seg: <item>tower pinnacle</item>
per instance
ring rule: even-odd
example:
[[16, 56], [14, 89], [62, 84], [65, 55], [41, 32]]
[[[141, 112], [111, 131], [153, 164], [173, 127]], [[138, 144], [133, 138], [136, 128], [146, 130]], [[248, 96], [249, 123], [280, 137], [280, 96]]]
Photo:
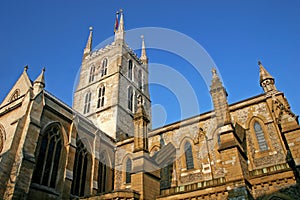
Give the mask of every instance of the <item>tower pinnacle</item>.
[[260, 61], [258, 61], [258, 64], [260, 68], [260, 84], [263, 89], [265, 93], [267, 93], [271, 91], [275, 91], [277, 90], [275, 86], [275, 82], [274, 78], [270, 75], [268, 71], [265, 69]]
[[[124, 41], [125, 36], [124, 25], [124, 20], [123, 11], [121, 8], [120, 11], [115, 14], [117, 14], [116, 19], [116, 23], [117, 27], [115, 27], [115, 29], [117, 28], [117, 30], [115, 32], [115, 41], [121, 40], [119, 41]], [[118, 16], [120, 13], [120, 21], [118, 25], [117, 19], [118, 21]]]
[[142, 46], [141, 57], [140, 58], [143, 63], [144, 64], [148, 64], [148, 58], [146, 54], [146, 50], [144, 37], [145, 36], [141, 35], [142, 42]]
[[219, 126], [221, 126], [227, 124], [231, 122], [231, 120], [228, 103], [227, 100], [227, 93], [217, 73], [217, 71], [214, 67], [212, 70], [212, 83], [210, 87], [210, 91], [212, 98], [213, 103], [216, 117], [218, 127]]
[[43, 68], [41, 73], [34, 82], [33, 85], [34, 91], [33, 89], [35, 95], [36, 94], [37, 94], [44, 89], [45, 85], [45, 81], [44, 76], [45, 68]]
[[84, 58], [91, 52], [92, 48], [92, 39], [93, 31], [93, 27], [89, 27], [90, 32], [89, 35], [87, 43], [85, 49], [84, 47], [84, 51], [83, 58]]

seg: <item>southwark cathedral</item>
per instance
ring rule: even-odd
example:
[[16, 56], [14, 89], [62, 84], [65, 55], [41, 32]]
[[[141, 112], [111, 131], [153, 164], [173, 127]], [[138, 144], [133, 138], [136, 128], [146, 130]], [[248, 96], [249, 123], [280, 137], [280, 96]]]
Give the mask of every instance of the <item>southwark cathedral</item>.
[[100, 49], [92, 50], [93, 33], [91, 28], [83, 54], [79, 80], [75, 93], [72, 108], [45, 89], [44, 71], [34, 80], [30, 80], [26, 67], [0, 105], [0, 199], [50, 199], [125, 200], [180, 199], [184, 200], [213, 199], [249, 200], [253, 199], [270, 200], [285, 200], [300, 199], [299, 175], [300, 169], [300, 128], [297, 115], [293, 113], [283, 92], [276, 88], [275, 79], [259, 61], [258, 68], [260, 80], [256, 87], [262, 87], [263, 93], [232, 104], [228, 104], [226, 91], [216, 69], [212, 69], [210, 92], [214, 110], [155, 129], [151, 128], [151, 102], [148, 85], [148, 59], [144, 39], [142, 41], [140, 57], [126, 44], [123, 14], [121, 13], [112, 43]]

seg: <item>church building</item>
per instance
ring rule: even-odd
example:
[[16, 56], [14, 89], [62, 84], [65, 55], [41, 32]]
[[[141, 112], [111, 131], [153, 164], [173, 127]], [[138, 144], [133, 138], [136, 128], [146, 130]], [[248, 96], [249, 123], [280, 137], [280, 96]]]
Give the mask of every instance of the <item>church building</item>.
[[0, 199], [41, 199], [46, 200], [63, 199], [110, 200], [158, 200], [177, 199], [186, 200], [211, 199], [250, 200], [254, 199], [271, 200], [285, 200], [300, 199], [300, 128], [297, 115], [292, 112], [283, 92], [276, 89], [275, 79], [259, 61], [258, 65], [260, 81], [258, 85], [263, 88], [263, 93], [232, 104], [228, 104], [226, 91], [216, 69], [212, 69], [212, 79], [209, 91], [212, 99], [214, 110], [152, 130], [151, 119], [151, 102], [148, 84], [148, 60], [144, 38], [141, 42], [141, 55], [139, 56], [126, 44], [123, 13], [121, 11], [113, 43], [96, 50], [92, 50], [93, 31], [91, 27], [83, 54], [78, 85], [74, 94], [73, 106], [71, 107], [45, 89], [45, 70], [34, 80], [29, 79], [27, 66], [0, 105]]

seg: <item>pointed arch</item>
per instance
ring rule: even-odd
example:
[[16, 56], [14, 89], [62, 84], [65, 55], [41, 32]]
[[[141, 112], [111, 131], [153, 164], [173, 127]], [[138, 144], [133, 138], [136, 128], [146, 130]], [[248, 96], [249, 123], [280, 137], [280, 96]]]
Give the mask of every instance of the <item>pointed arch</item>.
[[272, 149], [270, 141], [270, 138], [268, 138], [266, 128], [264, 124], [268, 122], [263, 117], [259, 116], [254, 116], [247, 122], [246, 127], [247, 128], [248, 128], [254, 140], [254, 149], [259, 152], [267, 151]]
[[131, 183], [131, 178], [132, 166], [132, 162], [131, 158], [128, 157], [126, 161], [125, 172], [125, 182], [126, 184]]
[[186, 168], [187, 170], [194, 169], [194, 165], [193, 154], [191, 143], [188, 141], [186, 141], [184, 146], [185, 154]]
[[96, 69], [94, 65], [93, 64], [90, 68], [89, 79], [89, 83], [93, 82], [95, 77], [95, 69]]
[[37, 184], [46, 186], [51, 188], [55, 188], [57, 183], [59, 167], [61, 161], [61, 157], [64, 141], [63, 143], [62, 129], [61, 125], [55, 122], [50, 124], [43, 130], [41, 135], [39, 139], [38, 146], [36, 153], [37, 160], [36, 167], [33, 174], [32, 182]]
[[83, 111], [84, 114], [89, 113], [90, 109], [91, 96], [91, 92], [89, 92], [91, 91], [87, 92], [85, 96], [84, 107], [84, 113]]
[[16, 89], [12, 94], [9, 100], [9, 102], [11, 102], [19, 98], [20, 96], [20, 90], [18, 89]]
[[100, 70], [101, 77], [106, 75], [107, 73], [108, 60], [109, 59], [105, 58], [102, 60], [101, 71]]
[[131, 59], [128, 61], [128, 79], [132, 80], [133, 78], [133, 63]]
[[264, 151], [268, 150], [268, 146], [265, 138], [265, 134], [260, 123], [256, 120], [254, 120], [253, 129], [255, 133], [258, 144], [260, 151]]
[[100, 108], [104, 106], [105, 100], [105, 86], [103, 85], [101, 85], [98, 90], [98, 97], [97, 108]]

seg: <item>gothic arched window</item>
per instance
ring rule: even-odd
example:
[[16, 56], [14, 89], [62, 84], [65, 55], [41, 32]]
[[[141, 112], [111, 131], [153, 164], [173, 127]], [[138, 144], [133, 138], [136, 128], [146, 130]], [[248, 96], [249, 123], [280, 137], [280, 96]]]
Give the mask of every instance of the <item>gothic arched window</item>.
[[186, 165], [186, 169], [189, 170], [194, 168], [194, 163], [193, 158], [192, 147], [190, 143], [188, 142], [186, 142], [184, 146], [185, 152]]
[[102, 85], [99, 89], [98, 98], [97, 108], [99, 108], [104, 106], [104, 102], [105, 90], [105, 86]]
[[52, 125], [50, 125], [41, 136], [40, 138], [38, 150], [36, 167], [34, 172], [33, 175], [32, 181], [35, 183], [49, 187], [54, 188], [55, 188], [58, 171], [59, 162], [61, 154], [62, 146], [61, 134], [60, 127], [56, 124]]
[[106, 181], [108, 180], [107, 177], [108, 170], [107, 168], [107, 164], [106, 166], [107, 162], [105, 156], [105, 152], [103, 152], [100, 154], [100, 158], [98, 168], [98, 192], [100, 193], [107, 192], [106, 185], [107, 185]]
[[131, 183], [131, 176], [132, 166], [132, 162], [130, 158], [128, 158], [126, 162], [126, 172], [125, 179], [125, 183]]
[[93, 82], [94, 81], [95, 71], [95, 66], [91, 66], [90, 70], [89, 79], [89, 83]]
[[133, 111], [133, 97], [134, 99], [133, 90], [131, 86], [128, 88], [128, 109], [131, 111]]
[[265, 139], [263, 130], [260, 124], [261, 123], [255, 122], [254, 125], [254, 129], [257, 139], [259, 147], [260, 150], [263, 151], [268, 150], [268, 147]]
[[128, 77], [131, 81], [133, 77], [133, 64], [132, 60], [129, 60], [128, 65]]
[[11, 96], [9, 102], [13, 101], [19, 98], [20, 94], [20, 90], [18, 89], [17, 88]]
[[108, 60], [106, 57], [104, 60], [103, 58], [101, 69], [101, 77], [107, 74], [107, 68]]
[[75, 157], [74, 165], [73, 170], [73, 180], [71, 190], [73, 195], [80, 196], [84, 196], [84, 192], [86, 183], [86, 176], [88, 160], [88, 154], [86, 149], [83, 143], [79, 140], [78, 140], [76, 144], [77, 146]]
[[138, 87], [141, 91], [143, 86], [142, 83], [142, 77], [143, 79], [142, 75], [142, 71], [141, 68], [138, 72]]
[[88, 92], [85, 96], [84, 112], [84, 114], [89, 113], [90, 109], [91, 96], [91, 92]]

